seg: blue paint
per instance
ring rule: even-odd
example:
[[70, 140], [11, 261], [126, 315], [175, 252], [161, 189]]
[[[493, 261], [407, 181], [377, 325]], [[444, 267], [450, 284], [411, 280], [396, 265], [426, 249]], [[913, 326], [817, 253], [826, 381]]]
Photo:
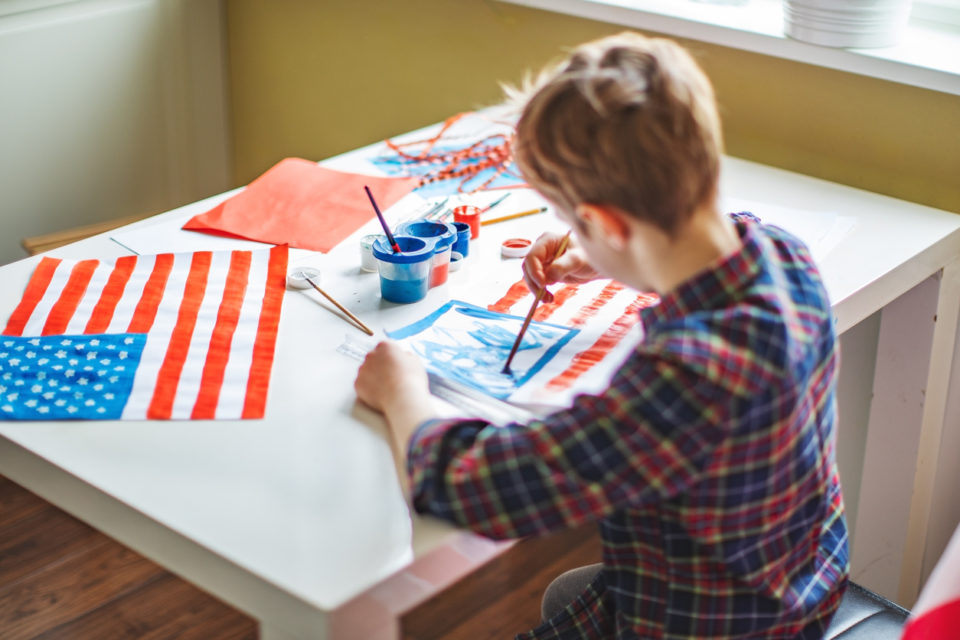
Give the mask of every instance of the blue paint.
[[[428, 370], [499, 398], [506, 398], [541, 370], [579, 330], [543, 322], [531, 322], [520, 349], [535, 353], [538, 348], [542, 352], [537, 359], [525, 369], [513, 366], [513, 375], [504, 375], [501, 371], [523, 320], [522, 317], [494, 312], [454, 299], [423, 319], [397, 331], [387, 332], [388, 336], [396, 340], [408, 339], [408, 345], [426, 361]], [[466, 317], [471, 321], [465, 325], [453, 317]]]
[[456, 239], [453, 245], [453, 251], [461, 254], [463, 258], [467, 258], [469, 251], [469, 244], [471, 232], [469, 225], [464, 222], [454, 222], [452, 223], [456, 230]]
[[373, 255], [377, 259], [380, 277], [381, 295], [385, 300], [396, 303], [411, 303], [423, 299], [427, 294], [434, 248], [422, 239], [408, 236], [396, 235], [395, 239], [401, 251], [400, 255], [394, 253], [385, 237], [378, 237], [373, 244]]
[[452, 252], [451, 248], [457, 236], [456, 228], [450, 223], [422, 219], [403, 223], [398, 226], [398, 231], [403, 234], [423, 239], [430, 247], [432, 243], [434, 253], [429, 284], [430, 287], [438, 286], [445, 283], [448, 278], [450, 257]]

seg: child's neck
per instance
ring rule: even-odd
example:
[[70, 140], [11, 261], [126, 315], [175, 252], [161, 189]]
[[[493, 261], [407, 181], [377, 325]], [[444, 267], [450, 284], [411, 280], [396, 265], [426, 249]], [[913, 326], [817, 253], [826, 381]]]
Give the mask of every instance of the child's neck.
[[660, 295], [668, 293], [686, 281], [735, 252], [741, 247], [741, 241], [734, 225], [728, 217], [719, 213], [715, 205], [711, 204], [696, 211], [686, 223], [671, 236], [663, 234], [655, 238], [649, 243], [647, 273], [651, 284]]

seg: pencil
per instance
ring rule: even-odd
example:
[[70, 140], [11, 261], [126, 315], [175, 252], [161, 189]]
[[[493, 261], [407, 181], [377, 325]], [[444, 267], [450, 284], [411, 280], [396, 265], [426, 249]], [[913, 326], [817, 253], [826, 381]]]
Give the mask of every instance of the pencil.
[[375, 333], [358, 318], [343, 306], [314, 282], [309, 276], [305, 276], [305, 278], [313, 288], [325, 297], [341, 311], [345, 314], [360, 328], [366, 333], [372, 337]]
[[524, 211], [496, 218], [480, 221], [481, 226], [493, 224], [518, 218], [545, 212], [548, 210], [548, 207], [544, 206], [538, 208]]
[[366, 192], [390, 244], [394, 252], [398, 254], [402, 253], [383, 216], [368, 186], [364, 185], [364, 189]]
[[[506, 362], [500, 373], [511, 375], [510, 365], [522, 341], [522, 339], [532, 320], [534, 313], [546, 290], [546, 285], [540, 287], [536, 294], [533, 302], [526, 316], [516, 339], [512, 347]], [[570, 230], [562, 239], [554, 256], [553, 261], [562, 256], [566, 249], [570, 238]]]

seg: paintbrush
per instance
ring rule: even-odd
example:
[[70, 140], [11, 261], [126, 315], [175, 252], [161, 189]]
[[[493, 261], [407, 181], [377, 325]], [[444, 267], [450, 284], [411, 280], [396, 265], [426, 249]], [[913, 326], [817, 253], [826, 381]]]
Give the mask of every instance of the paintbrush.
[[[512, 376], [510, 365], [522, 341], [523, 337], [531, 322], [536, 309], [546, 290], [546, 285], [540, 287], [535, 296], [532, 304], [525, 318], [504, 366], [500, 373]], [[570, 235], [570, 230], [561, 240], [553, 259], [554, 261], [563, 255], [567, 247]]]
[[366, 192], [390, 244], [394, 252], [398, 254], [402, 253], [383, 216], [368, 186], [364, 185], [364, 188]]

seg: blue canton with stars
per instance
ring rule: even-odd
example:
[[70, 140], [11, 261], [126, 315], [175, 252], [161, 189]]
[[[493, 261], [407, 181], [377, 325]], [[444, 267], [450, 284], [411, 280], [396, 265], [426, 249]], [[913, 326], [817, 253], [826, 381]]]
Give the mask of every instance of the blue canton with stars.
[[110, 335], [64, 335], [37, 337], [0, 336], [0, 420], [119, 419], [127, 400], [146, 340], [146, 334], [114, 334]]

